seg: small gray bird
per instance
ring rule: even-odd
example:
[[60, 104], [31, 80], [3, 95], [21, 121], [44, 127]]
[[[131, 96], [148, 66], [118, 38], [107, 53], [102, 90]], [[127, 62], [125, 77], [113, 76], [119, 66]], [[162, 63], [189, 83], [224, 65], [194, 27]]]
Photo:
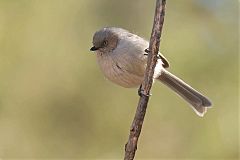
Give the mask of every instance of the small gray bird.
[[[136, 35], [131, 33], [124, 29], [112, 27], [106, 27], [96, 32], [93, 37], [93, 46], [90, 50], [95, 52], [97, 56], [97, 61], [102, 71], [106, 78], [115, 83], [123, 87], [129, 88], [136, 87], [140, 86], [142, 84], [147, 63], [147, 54], [146, 50], [149, 46], [149, 42], [142, 38]], [[189, 103], [190, 103], [193, 109], [198, 115], [202, 117], [206, 112], [207, 108], [211, 106], [211, 102], [207, 98], [177, 77], [169, 72], [165, 68], [169, 68], [169, 63], [163, 55], [159, 53], [159, 58], [155, 68], [154, 74], [153, 78], [160, 81], [169, 87]]]

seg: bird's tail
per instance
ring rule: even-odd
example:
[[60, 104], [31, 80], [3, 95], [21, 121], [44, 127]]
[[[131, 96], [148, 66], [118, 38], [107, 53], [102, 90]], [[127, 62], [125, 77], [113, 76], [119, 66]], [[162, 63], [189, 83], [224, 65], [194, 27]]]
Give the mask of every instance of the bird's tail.
[[197, 91], [187, 84], [182, 80], [171, 73], [164, 69], [163, 69], [161, 74], [157, 79], [159, 80], [166, 85], [176, 92], [179, 95], [189, 103], [190, 103], [193, 109], [199, 116], [203, 117], [207, 110], [211, 105], [211, 104], [210, 100]]

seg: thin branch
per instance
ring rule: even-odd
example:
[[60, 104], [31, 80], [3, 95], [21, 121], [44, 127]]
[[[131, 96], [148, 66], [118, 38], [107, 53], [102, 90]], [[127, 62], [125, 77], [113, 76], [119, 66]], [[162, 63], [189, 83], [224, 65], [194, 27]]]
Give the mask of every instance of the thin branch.
[[154, 20], [149, 47], [149, 51], [147, 65], [142, 86], [142, 94], [139, 100], [135, 116], [130, 129], [130, 133], [128, 141], [125, 146], [125, 155], [124, 159], [127, 160], [133, 160], [136, 152], [137, 148], [138, 139], [140, 135], [146, 111], [150, 93], [151, 87], [152, 87], [154, 70], [157, 62], [158, 57], [157, 55], [159, 50], [160, 44], [160, 40], [163, 26], [165, 11], [166, 0], [157, 0], [156, 2], [156, 6]]

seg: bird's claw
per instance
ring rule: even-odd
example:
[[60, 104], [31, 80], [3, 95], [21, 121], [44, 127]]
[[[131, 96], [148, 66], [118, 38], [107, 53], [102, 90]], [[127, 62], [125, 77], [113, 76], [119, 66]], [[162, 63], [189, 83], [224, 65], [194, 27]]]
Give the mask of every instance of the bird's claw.
[[144, 94], [144, 96], [149, 97], [153, 94], [146, 94], [144, 93], [142, 88], [142, 84], [141, 84], [138, 90], [138, 94], [141, 98]]
[[[149, 48], [148, 48], [143, 51], [147, 52], [143, 54], [147, 56], [150, 52]], [[157, 58], [160, 59], [161, 59], [161, 58], [160, 54], [157, 54]]]
[[149, 48], [148, 48], [144, 50], [146, 52], [145, 55], [148, 55], [150, 52]]

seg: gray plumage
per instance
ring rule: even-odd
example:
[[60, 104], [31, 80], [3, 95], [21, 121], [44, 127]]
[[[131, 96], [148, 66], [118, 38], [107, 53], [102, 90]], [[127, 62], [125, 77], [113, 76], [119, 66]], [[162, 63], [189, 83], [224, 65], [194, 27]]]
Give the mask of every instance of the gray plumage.
[[[149, 47], [149, 42], [142, 38], [123, 29], [119, 28], [110, 27], [106, 27], [98, 31], [94, 34], [93, 41], [93, 46], [90, 50], [97, 52], [97, 61], [99, 65], [101, 70], [107, 79], [123, 87], [129, 88], [136, 87], [140, 86], [143, 81], [145, 69], [147, 64], [147, 56], [145, 50]], [[160, 80], [163, 83], [169, 87], [189, 103], [197, 114], [202, 117], [206, 113], [207, 109], [211, 104], [209, 100], [204, 96], [183, 81], [166, 70], [169, 65], [168, 61], [164, 56], [160, 54], [160, 58], [157, 63], [154, 73], [154, 79]]]

